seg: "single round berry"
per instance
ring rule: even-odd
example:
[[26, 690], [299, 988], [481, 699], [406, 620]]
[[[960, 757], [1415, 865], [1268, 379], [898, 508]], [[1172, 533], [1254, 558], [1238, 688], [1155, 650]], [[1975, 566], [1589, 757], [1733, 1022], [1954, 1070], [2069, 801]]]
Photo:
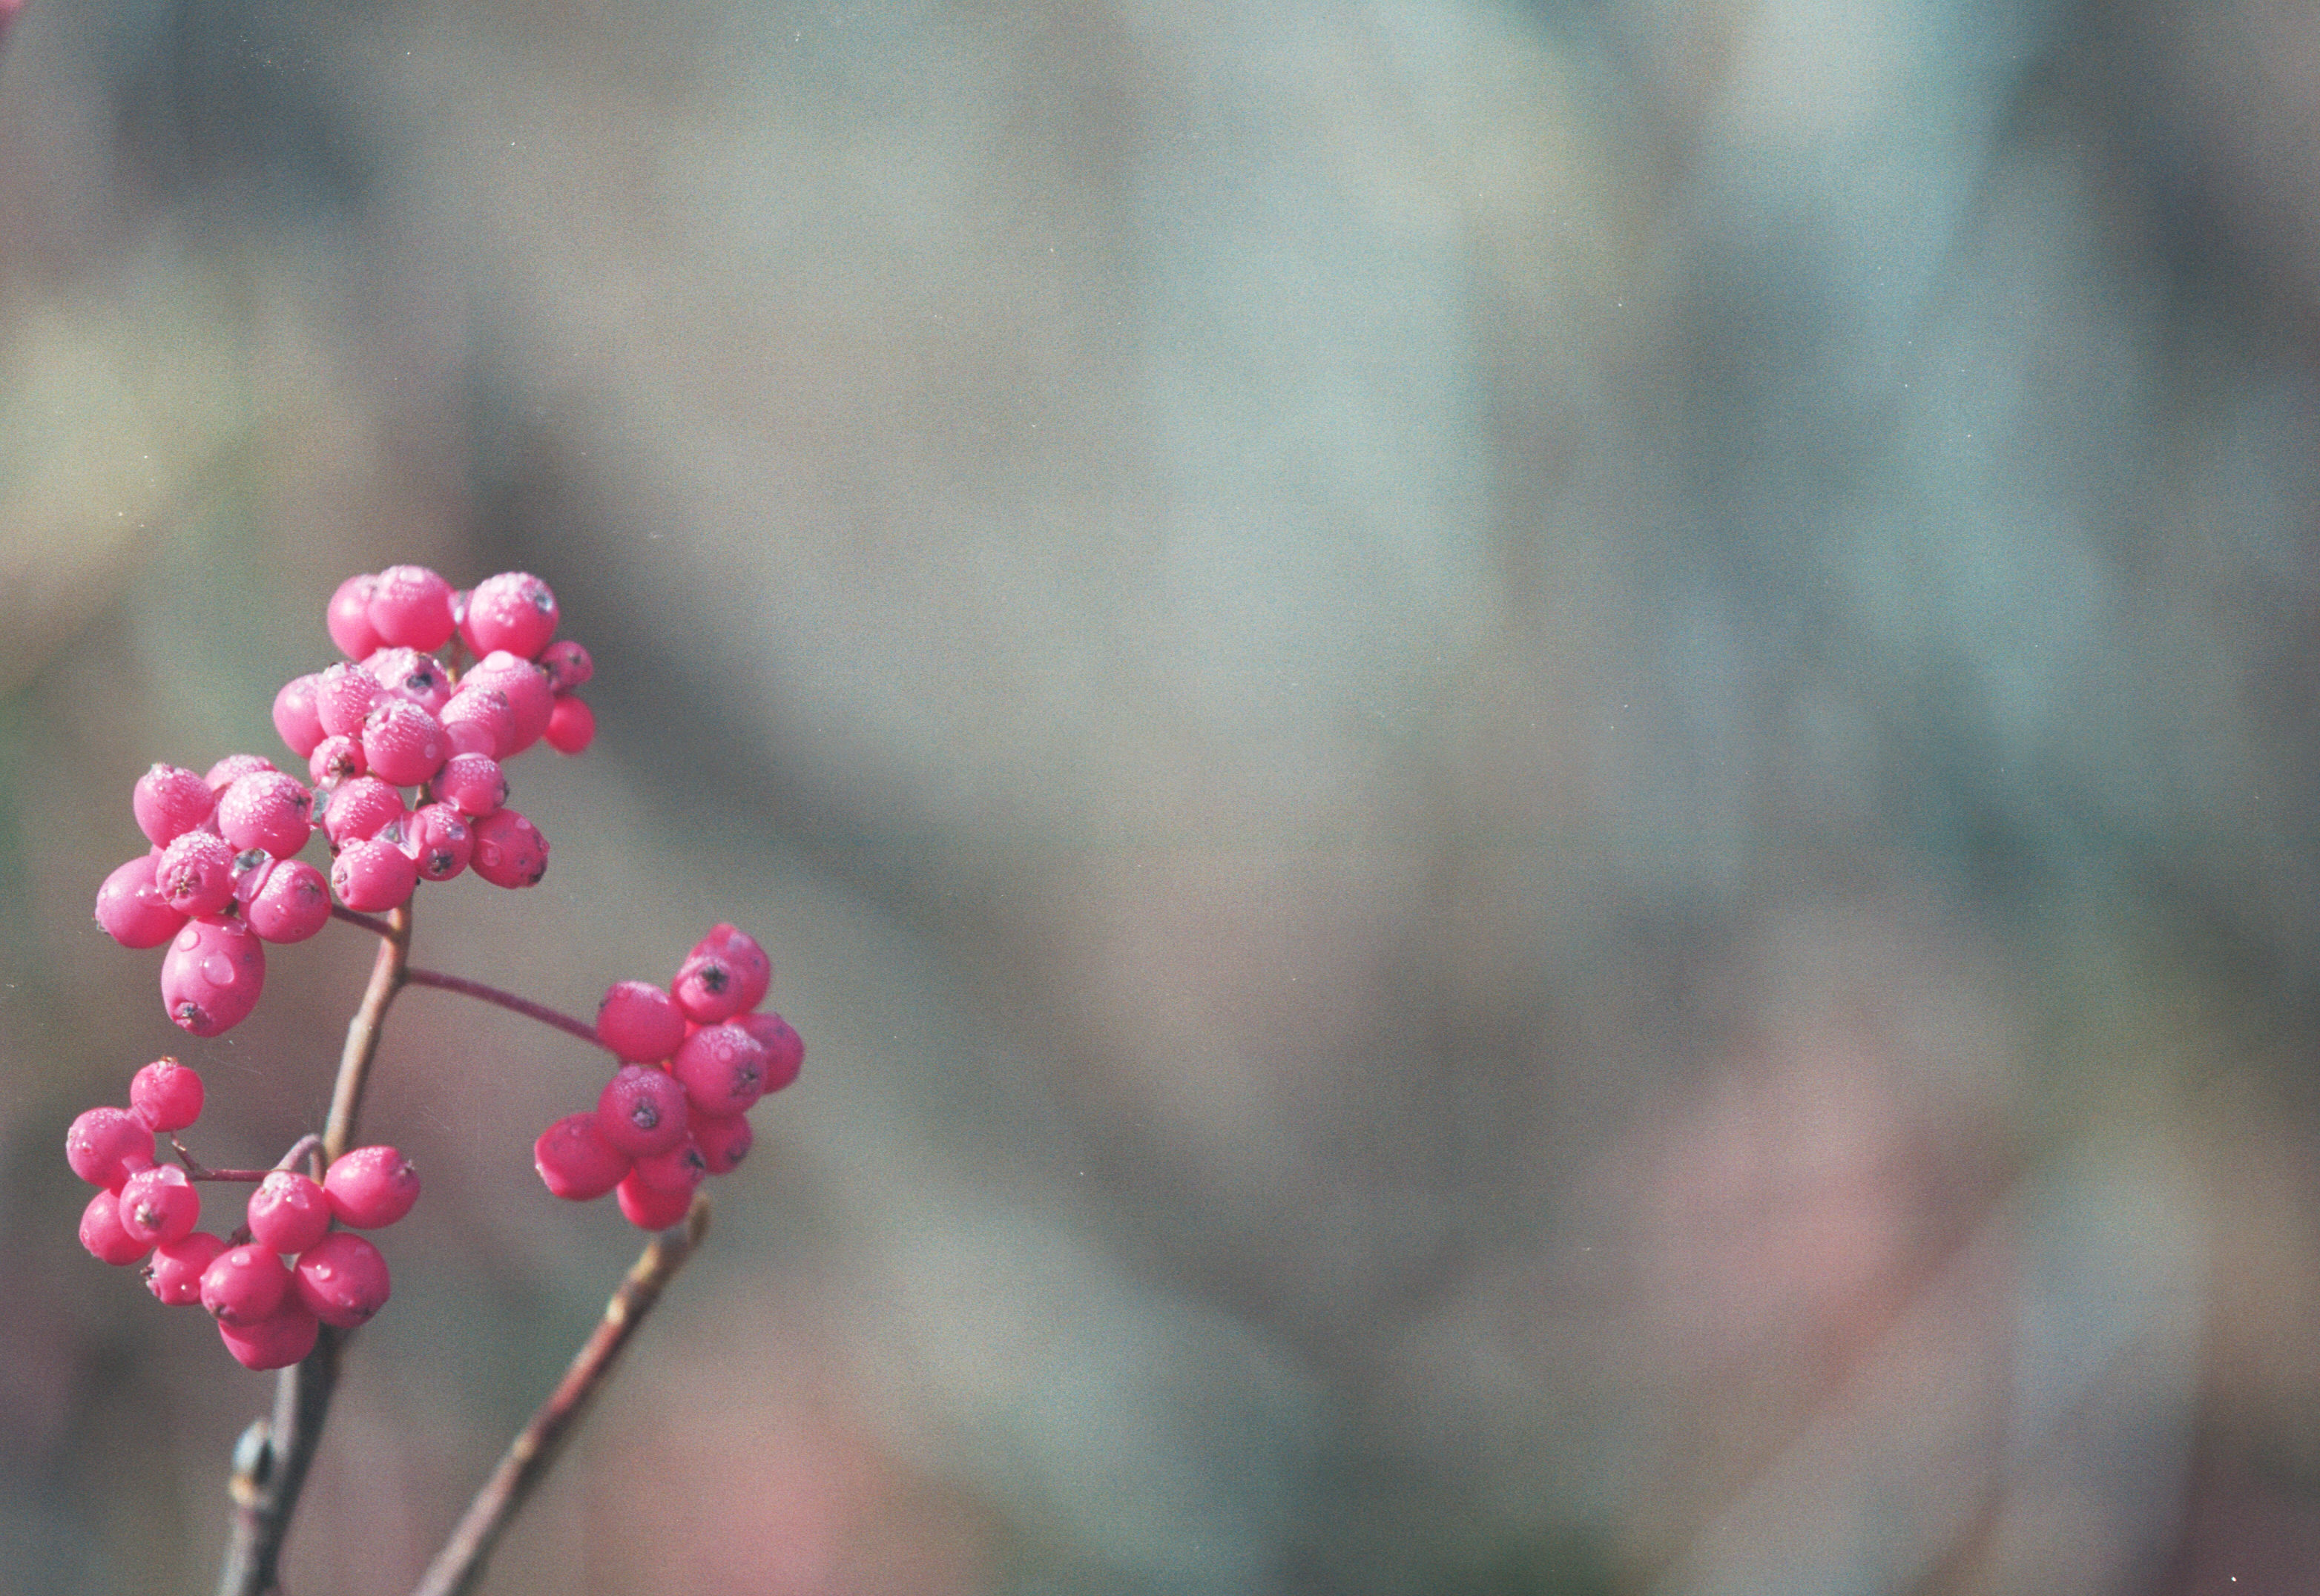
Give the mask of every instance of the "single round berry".
[[245, 1209], [248, 1227], [254, 1240], [278, 1254], [301, 1254], [318, 1244], [330, 1231], [334, 1213], [322, 1187], [302, 1172], [277, 1168], [268, 1173], [251, 1193]]
[[319, 1319], [303, 1302], [286, 1294], [274, 1314], [253, 1325], [234, 1325], [221, 1319], [217, 1325], [222, 1343], [233, 1357], [249, 1369], [260, 1372], [285, 1368], [302, 1362], [313, 1350], [319, 1338]]
[[433, 713], [440, 711], [454, 693], [454, 685], [445, 667], [431, 656], [414, 648], [399, 647], [382, 649], [364, 661], [364, 668], [371, 674], [388, 695], [407, 700]]
[[575, 640], [566, 639], [551, 643], [538, 657], [538, 662], [547, 675], [553, 692], [559, 695], [566, 694], [583, 685], [593, 677], [593, 660], [587, 649]]
[[747, 1117], [738, 1115], [730, 1117], [694, 1117], [691, 1122], [692, 1135], [703, 1155], [708, 1174], [714, 1175], [729, 1173], [741, 1163], [754, 1144], [754, 1133]]
[[461, 684], [467, 691], [494, 690], [505, 694], [513, 720], [513, 741], [503, 744], [499, 757], [503, 760], [532, 745], [544, 734], [557, 701], [548, 683], [546, 674], [529, 659], [503, 650], [489, 654], [467, 672]]
[[535, 1168], [552, 1194], [566, 1200], [589, 1201], [609, 1192], [629, 1174], [633, 1159], [604, 1140], [594, 1112], [582, 1112], [565, 1117], [548, 1127], [535, 1142]]
[[318, 743], [309, 757], [308, 769], [314, 786], [322, 789], [334, 788], [349, 780], [367, 774], [367, 765], [361, 742], [358, 738], [343, 734], [332, 734]]
[[155, 845], [165, 845], [209, 820], [216, 806], [216, 797], [204, 779], [192, 770], [158, 763], [138, 780], [132, 791], [132, 812], [138, 826]]
[[333, 1212], [341, 1223], [358, 1229], [376, 1229], [395, 1223], [408, 1213], [419, 1196], [420, 1180], [414, 1167], [394, 1147], [370, 1146], [351, 1149], [331, 1164], [322, 1183]]
[[398, 825], [405, 813], [400, 790], [372, 775], [353, 777], [317, 795], [315, 816], [334, 849], [378, 836], [389, 827]]
[[496, 759], [481, 753], [462, 752], [453, 755], [430, 785], [430, 793], [438, 801], [453, 805], [470, 820], [491, 815], [505, 803], [509, 787], [502, 767]]
[[352, 911], [375, 913], [394, 910], [409, 901], [418, 881], [419, 865], [394, 840], [383, 836], [349, 843], [332, 863], [329, 884], [340, 902]]
[[132, 1077], [130, 1089], [131, 1112], [154, 1132], [164, 1133], [187, 1128], [197, 1120], [204, 1102], [204, 1085], [199, 1074], [173, 1056], [166, 1056], [143, 1066]]
[[388, 645], [430, 651], [442, 646], [454, 634], [450, 584], [436, 572], [419, 565], [393, 566], [377, 574], [367, 609], [367, 619], [379, 638]]
[[506, 694], [496, 687], [462, 685], [438, 714], [453, 746], [458, 753], [480, 752], [498, 760], [512, 757], [517, 748], [515, 714]]
[[556, 700], [544, 732], [545, 739], [552, 748], [567, 756], [577, 756], [592, 744], [595, 730], [594, 718], [588, 705], [577, 697], [565, 696]]
[[192, 830], [168, 842], [155, 863], [154, 878], [159, 895], [175, 911], [195, 916], [219, 913], [232, 899], [237, 871], [236, 848], [218, 833]]
[[326, 625], [333, 642], [351, 660], [364, 659], [377, 649], [382, 641], [367, 613], [376, 578], [369, 573], [347, 577], [335, 590], [327, 608]]
[[122, 1224], [114, 1192], [99, 1189], [86, 1206], [78, 1229], [78, 1237], [85, 1248], [102, 1262], [119, 1266], [136, 1262], [150, 1250], [152, 1243], [133, 1238]]
[[351, 1329], [367, 1321], [390, 1299], [392, 1281], [384, 1257], [369, 1240], [349, 1231], [332, 1232], [300, 1257], [295, 1267], [294, 1286], [298, 1301], [322, 1321], [340, 1329]]
[[201, 1275], [226, 1246], [222, 1238], [209, 1232], [195, 1231], [177, 1240], [156, 1247], [143, 1272], [144, 1282], [156, 1298], [166, 1305], [192, 1305], [199, 1302]]
[[358, 735], [362, 725], [384, 693], [375, 678], [358, 664], [344, 660], [327, 668], [318, 679], [315, 694], [317, 716], [326, 734]]
[[547, 584], [529, 573], [509, 572], [487, 577], [471, 591], [460, 632], [479, 657], [503, 649], [529, 660], [536, 657], [552, 639], [558, 620], [557, 603]]
[[472, 855], [473, 839], [470, 829], [455, 806], [446, 803], [427, 803], [412, 812], [403, 826], [402, 850], [413, 860], [420, 879], [441, 882], [455, 877], [467, 867]]
[[669, 1057], [684, 1040], [684, 1017], [668, 993], [649, 983], [623, 980], [610, 986], [600, 1002], [596, 1019], [597, 1038], [605, 1047], [624, 1061], [645, 1063]]
[[98, 892], [94, 912], [99, 926], [121, 946], [135, 948], [156, 947], [170, 940], [186, 922], [186, 915], [172, 907], [162, 896], [154, 879], [156, 855], [148, 853], [124, 862], [109, 874]]
[[221, 833], [236, 849], [262, 848], [280, 858], [297, 854], [312, 833], [313, 794], [306, 786], [286, 774], [268, 770], [249, 774], [234, 781], [219, 799], [217, 816]]
[[103, 1105], [82, 1111], [69, 1125], [64, 1148], [68, 1166], [77, 1178], [117, 1192], [131, 1175], [153, 1165], [156, 1147], [153, 1129], [130, 1110]]
[[278, 691], [272, 710], [273, 722], [286, 746], [301, 758], [310, 756], [316, 745], [327, 735], [320, 719], [316, 696], [321, 679], [320, 672], [295, 677]]
[[664, 1191], [641, 1182], [634, 1171], [615, 1187], [616, 1199], [622, 1214], [631, 1224], [645, 1229], [657, 1230], [669, 1228], [684, 1220], [691, 1207], [692, 1192]]
[[752, 1012], [736, 1016], [730, 1022], [748, 1031], [766, 1048], [766, 1090], [767, 1093], [783, 1089], [795, 1081], [802, 1066], [805, 1047], [798, 1032], [777, 1013]]
[[161, 1165], [131, 1174], [118, 1194], [118, 1216], [122, 1229], [132, 1238], [150, 1246], [176, 1242], [192, 1231], [200, 1218], [201, 1197], [185, 1170], [174, 1165]]
[[276, 769], [271, 761], [255, 754], [241, 753], [225, 756], [213, 765], [203, 778], [213, 793], [221, 796], [232, 783], [244, 775]]
[[258, 1325], [274, 1313], [288, 1292], [291, 1282], [290, 1272], [273, 1250], [255, 1242], [229, 1247], [213, 1258], [203, 1273], [199, 1296], [202, 1306], [222, 1323], [245, 1327]]
[[661, 1070], [641, 1064], [626, 1064], [618, 1070], [601, 1093], [596, 1112], [600, 1133], [611, 1146], [636, 1159], [667, 1151], [681, 1143], [686, 1135], [687, 1104], [684, 1089], [675, 1079]]
[[496, 885], [510, 888], [535, 885], [544, 876], [549, 852], [548, 841], [530, 821], [514, 810], [503, 808], [476, 821], [472, 828], [475, 839], [472, 866], [476, 875]]
[[713, 957], [723, 962], [729, 983], [721, 993], [705, 988], [692, 994], [693, 1002], [688, 1002], [681, 971], [676, 996], [693, 1019], [703, 1020], [721, 1019], [757, 1007], [769, 991], [773, 972], [770, 959], [758, 940], [728, 923], [720, 922], [693, 947], [686, 963]]
[[173, 1022], [196, 1037], [213, 1037], [237, 1024], [253, 1010], [263, 990], [265, 972], [264, 945], [244, 921], [194, 920], [182, 928], [163, 961], [159, 984], [166, 1011]]
[[744, 1113], [764, 1094], [766, 1077], [766, 1050], [748, 1030], [731, 1024], [703, 1025], [687, 1037], [671, 1059], [669, 1072], [683, 1086], [692, 1111], [720, 1118]]
[[286, 944], [302, 941], [318, 933], [330, 920], [331, 905], [328, 883], [318, 866], [301, 859], [279, 860], [243, 907], [243, 920], [256, 935], [266, 941]]
[[399, 696], [382, 699], [364, 722], [360, 739], [370, 775], [398, 787], [421, 785], [435, 775], [450, 754], [448, 738], [440, 721], [421, 705]]
[[725, 1020], [752, 1006], [744, 1001], [745, 987], [729, 959], [721, 952], [694, 952], [685, 959], [672, 984], [672, 996], [689, 1020], [699, 1025], [711, 1025]]
[[660, 1192], [689, 1195], [709, 1174], [706, 1157], [694, 1138], [689, 1133], [685, 1139], [668, 1151], [636, 1159], [630, 1177], [641, 1185]]

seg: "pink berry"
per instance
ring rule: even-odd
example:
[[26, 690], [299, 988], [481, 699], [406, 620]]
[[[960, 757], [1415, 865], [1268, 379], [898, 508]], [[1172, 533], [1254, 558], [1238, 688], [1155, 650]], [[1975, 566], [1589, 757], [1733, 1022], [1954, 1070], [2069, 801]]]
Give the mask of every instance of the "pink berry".
[[191, 1232], [199, 1220], [201, 1205], [199, 1194], [185, 1170], [174, 1165], [159, 1165], [131, 1175], [118, 1194], [117, 1210], [122, 1229], [131, 1237], [150, 1246], [175, 1242]]
[[316, 796], [315, 815], [333, 848], [342, 848], [355, 842], [376, 837], [391, 826], [399, 825], [405, 812], [400, 790], [372, 775], [352, 777]]
[[577, 697], [565, 696], [555, 701], [544, 734], [546, 739], [552, 748], [567, 756], [577, 756], [592, 744], [595, 730], [594, 718], [588, 705]]
[[623, 1064], [603, 1090], [595, 1111], [599, 1129], [607, 1144], [636, 1159], [667, 1151], [685, 1139], [688, 1105], [684, 1089], [675, 1078], [657, 1068], [640, 1064]]
[[316, 696], [321, 679], [320, 672], [295, 677], [278, 691], [273, 708], [273, 722], [286, 746], [300, 757], [307, 757], [326, 734], [319, 716]]
[[746, 1116], [695, 1117], [692, 1121], [692, 1135], [702, 1152], [708, 1174], [714, 1175], [729, 1173], [743, 1161], [754, 1143], [754, 1132]]
[[151, 1243], [132, 1237], [121, 1223], [116, 1195], [111, 1191], [100, 1190], [92, 1196], [81, 1219], [78, 1233], [83, 1247], [99, 1260], [117, 1266], [134, 1263], [150, 1250]]
[[343, 1230], [328, 1236], [301, 1256], [295, 1271], [295, 1288], [298, 1301], [322, 1321], [340, 1329], [351, 1329], [369, 1320], [391, 1296], [391, 1277], [384, 1257], [367, 1238]]
[[432, 778], [451, 754], [441, 722], [417, 703], [390, 696], [378, 703], [364, 724], [361, 739], [370, 775], [398, 787], [421, 785]]
[[504, 808], [476, 821], [471, 829], [476, 839], [471, 864], [476, 875], [496, 885], [510, 888], [535, 885], [544, 876], [549, 852], [548, 841], [530, 821], [514, 810]]
[[599, 1041], [621, 1060], [631, 1062], [650, 1063], [671, 1056], [684, 1039], [684, 1017], [668, 993], [651, 983], [622, 980], [609, 987], [600, 1003], [595, 1022]]
[[471, 591], [461, 631], [473, 651], [480, 657], [503, 649], [529, 660], [536, 657], [552, 639], [558, 621], [558, 609], [551, 589], [539, 578], [527, 573], [509, 572], [487, 577]]
[[552, 1194], [566, 1200], [589, 1201], [609, 1192], [628, 1174], [633, 1160], [604, 1140], [594, 1113], [583, 1112], [564, 1117], [544, 1130], [535, 1143], [535, 1168]]
[[242, 775], [227, 787], [218, 803], [219, 831], [236, 849], [262, 848], [280, 858], [298, 853], [311, 834], [313, 795], [306, 786], [281, 772], [267, 770]]
[[322, 1185], [296, 1170], [276, 1169], [268, 1173], [251, 1193], [245, 1209], [248, 1226], [254, 1241], [278, 1254], [302, 1254], [316, 1245], [330, 1231], [334, 1213]]
[[197, 1120], [204, 1102], [204, 1085], [199, 1074], [173, 1056], [166, 1056], [143, 1066], [132, 1077], [130, 1089], [131, 1111], [154, 1132], [168, 1132], [187, 1128]]
[[314, 748], [309, 758], [308, 770], [316, 788], [331, 788], [367, 773], [367, 765], [359, 739], [344, 734], [335, 734], [325, 738]]
[[481, 753], [463, 752], [453, 755], [430, 785], [430, 793], [440, 802], [453, 805], [469, 819], [479, 819], [496, 812], [506, 801], [509, 788], [502, 767], [496, 759]]
[[770, 1093], [792, 1084], [799, 1075], [805, 1048], [798, 1032], [777, 1013], [752, 1012], [736, 1016], [730, 1022], [747, 1030], [761, 1043], [766, 1052], [766, 1093]]
[[381, 1228], [397, 1222], [409, 1212], [420, 1193], [420, 1180], [414, 1167], [394, 1147], [370, 1146], [351, 1149], [331, 1164], [322, 1183], [333, 1213], [341, 1223], [360, 1229]]
[[441, 647], [454, 634], [450, 584], [434, 571], [421, 566], [404, 565], [388, 567], [377, 575], [367, 606], [367, 619], [381, 639], [388, 645], [430, 650]]
[[517, 748], [515, 714], [506, 694], [495, 687], [462, 685], [438, 714], [458, 753], [481, 752], [499, 760], [512, 757]]
[[365, 667], [389, 696], [405, 699], [433, 713], [439, 712], [452, 694], [455, 688], [444, 666], [431, 656], [412, 648], [384, 648], [363, 661]]
[[132, 812], [139, 827], [154, 845], [165, 845], [208, 820], [215, 808], [216, 797], [202, 776], [188, 769], [157, 763], [137, 781], [132, 791]]
[[126, 861], [110, 873], [101, 886], [95, 901], [95, 916], [100, 926], [122, 946], [133, 948], [158, 947], [174, 937], [188, 918], [163, 899], [153, 877], [157, 856], [149, 853]]
[[244, 1366], [256, 1372], [285, 1368], [303, 1361], [313, 1350], [318, 1339], [320, 1320], [303, 1302], [286, 1293], [273, 1314], [253, 1325], [237, 1325], [218, 1321], [220, 1338], [231, 1355]]
[[375, 678], [356, 663], [344, 660], [327, 668], [318, 680], [315, 697], [317, 714], [324, 732], [334, 735], [358, 735], [364, 722], [384, 693]]
[[349, 659], [359, 660], [375, 652], [382, 642], [367, 613], [376, 578], [368, 573], [348, 577], [334, 592], [327, 608], [326, 625], [333, 642]]
[[166, 1011], [173, 1022], [196, 1037], [214, 1037], [241, 1021], [254, 1008], [262, 992], [266, 970], [263, 944], [244, 921], [194, 920], [182, 929], [163, 961], [159, 983]]
[[273, 1250], [255, 1242], [228, 1247], [213, 1259], [203, 1274], [199, 1294], [202, 1306], [222, 1323], [241, 1327], [256, 1326], [272, 1315], [290, 1289], [290, 1272]]
[[513, 718], [513, 742], [503, 744], [499, 756], [503, 761], [539, 740], [545, 731], [557, 702], [542, 670], [530, 660], [504, 650], [489, 654], [466, 674], [461, 685], [467, 691], [492, 690], [504, 694]]
[[193, 916], [216, 914], [232, 901], [237, 869], [235, 848], [216, 833], [192, 830], [172, 839], [155, 862], [154, 877], [158, 893], [173, 910]]
[[593, 660], [587, 649], [575, 640], [566, 639], [551, 643], [537, 658], [548, 676], [552, 691], [560, 696], [583, 685], [593, 677]]
[[226, 756], [215, 762], [205, 774], [204, 779], [213, 793], [222, 796], [226, 788], [243, 775], [276, 769], [271, 761], [255, 754], [240, 753]]
[[771, 959], [757, 939], [726, 922], [719, 922], [692, 948], [688, 959], [714, 955], [723, 959], [734, 984], [729, 997], [736, 1003], [732, 1013], [755, 1009], [769, 990], [773, 974]]
[[713, 1024], [750, 1008], [764, 993], [766, 983], [752, 979], [756, 972], [738, 970], [732, 956], [721, 950], [694, 951], [681, 966], [672, 985], [672, 995], [687, 1018], [699, 1024]]
[[716, 1118], [745, 1113], [765, 1093], [766, 1049], [748, 1031], [731, 1024], [704, 1025], [687, 1037], [670, 1061], [669, 1072], [683, 1087], [692, 1111]]
[[195, 1230], [177, 1241], [156, 1247], [142, 1275], [152, 1294], [165, 1305], [192, 1305], [199, 1302], [201, 1275], [225, 1247], [223, 1239], [213, 1234]]
[[692, 1204], [692, 1192], [663, 1191], [639, 1181], [634, 1171], [615, 1187], [617, 1202], [625, 1219], [640, 1229], [657, 1230], [674, 1226], [684, 1219]]
[[318, 933], [331, 917], [329, 885], [319, 867], [304, 860], [293, 859], [277, 862], [243, 908], [243, 919], [253, 933], [266, 941], [280, 944], [300, 942]]
[[387, 835], [348, 843], [332, 863], [329, 882], [340, 902], [358, 912], [379, 912], [393, 910], [409, 901], [418, 881], [419, 864]]
[[413, 812], [404, 823], [401, 849], [413, 860], [420, 879], [442, 882], [455, 877], [467, 867], [472, 856], [473, 838], [469, 827], [455, 807], [443, 803], [430, 803]]
[[690, 1194], [709, 1174], [707, 1160], [697, 1142], [690, 1134], [677, 1146], [666, 1151], [636, 1159], [630, 1178], [643, 1186], [665, 1192]]
[[77, 1177], [117, 1193], [131, 1175], [153, 1165], [155, 1149], [154, 1130], [127, 1109], [103, 1105], [82, 1111], [68, 1128], [65, 1147], [68, 1165]]

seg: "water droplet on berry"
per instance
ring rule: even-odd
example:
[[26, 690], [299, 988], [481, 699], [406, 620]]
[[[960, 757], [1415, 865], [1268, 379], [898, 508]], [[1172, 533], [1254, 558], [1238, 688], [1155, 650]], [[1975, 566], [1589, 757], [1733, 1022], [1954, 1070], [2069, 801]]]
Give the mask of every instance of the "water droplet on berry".
[[308, 1273], [312, 1278], [317, 1281], [327, 1281], [332, 1278], [334, 1274], [333, 1265], [326, 1262], [312, 1264], [308, 1265]]
[[177, 948], [183, 950], [190, 950], [199, 942], [200, 937], [198, 927], [189, 923], [178, 935], [176, 944]]
[[212, 952], [202, 962], [201, 970], [204, 978], [216, 986], [230, 987], [237, 982], [238, 973], [234, 961], [223, 952]]
[[477, 859], [486, 866], [495, 866], [500, 863], [502, 853], [496, 842], [486, 840], [479, 845], [476, 853]]

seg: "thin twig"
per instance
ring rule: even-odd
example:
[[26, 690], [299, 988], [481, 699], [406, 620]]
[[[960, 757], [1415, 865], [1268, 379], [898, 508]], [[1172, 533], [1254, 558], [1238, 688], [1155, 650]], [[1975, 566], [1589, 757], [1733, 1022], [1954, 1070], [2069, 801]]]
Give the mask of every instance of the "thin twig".
[[[300, 1364], [280, 1371], [272, 1420], [255, 1420], [237, 1447], [229, 1491], [235, 1506], [233, 1525], [219, 1588], [220, 1596], [262, 1596], [277, 1590], [280, 1553], [335, 1390], [341, 1351], [349, 1332], [322, 1326], [313, 1352]], [[349, 1145], [387, 1009], [407, 978], [412, 916], [409, 904], [394, 909], [383, 926], [381, 944], [365, 994], [349, 1029], [319, 1152], [325, 1162], [334, 1161]]]
[[168, 1143], [178, 1157], [189, 1180], [238, 1183], [259, 1183], [272, 1173], [295, 1168], [301, 1160], [319, 1151], [322, 1141], [319, 1135], [310, 1133], [301, 1137], [274, 1166], [267, 1169], [211, 1169], [202, 1166], [175, 1134], [168, 1136]]
[[517, 1436], [417, 1586], [412, 1596], [466, 1596], [473, 1591], [496, 1543], [553, 1463], [612, 1372], [629, 1340], [706, 1233], [711, 1209], [706, 1196], [697, 1196], [681, 1225], [660, 1232], [645, 1247], [556, 1389]]
[[405, 978], [410, 984], [432, 987], [469, 996], [540, 1021], [598, 1047], [603, 1047], [594, 1026], [547, 1006], [482, 983], [431, 970], [412, 968], [405, 971]]
[[383, 938], [393, 935], [389, 922], [370, 915], [353, 911], [334, 903], [330, 907], [332, 918], [358, 927]]

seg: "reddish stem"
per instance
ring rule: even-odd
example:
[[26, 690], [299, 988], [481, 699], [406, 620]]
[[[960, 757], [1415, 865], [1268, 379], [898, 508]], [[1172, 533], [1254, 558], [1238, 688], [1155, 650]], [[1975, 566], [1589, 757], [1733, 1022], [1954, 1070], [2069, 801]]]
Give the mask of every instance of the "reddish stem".
[[367, 930], [383, 938], [393, 936], [393, 929], [386, 920], [348, 909], [334, 902], [330, 909], [332, 917]]
[[405, 979], [410, 984], [433, 987], [469, 996], [540, 1021], [595, 1047], [603, 1047], [594, 1026], [556, 1010], [482, 983], [439, 972], [413, 967], [405, 971]]

